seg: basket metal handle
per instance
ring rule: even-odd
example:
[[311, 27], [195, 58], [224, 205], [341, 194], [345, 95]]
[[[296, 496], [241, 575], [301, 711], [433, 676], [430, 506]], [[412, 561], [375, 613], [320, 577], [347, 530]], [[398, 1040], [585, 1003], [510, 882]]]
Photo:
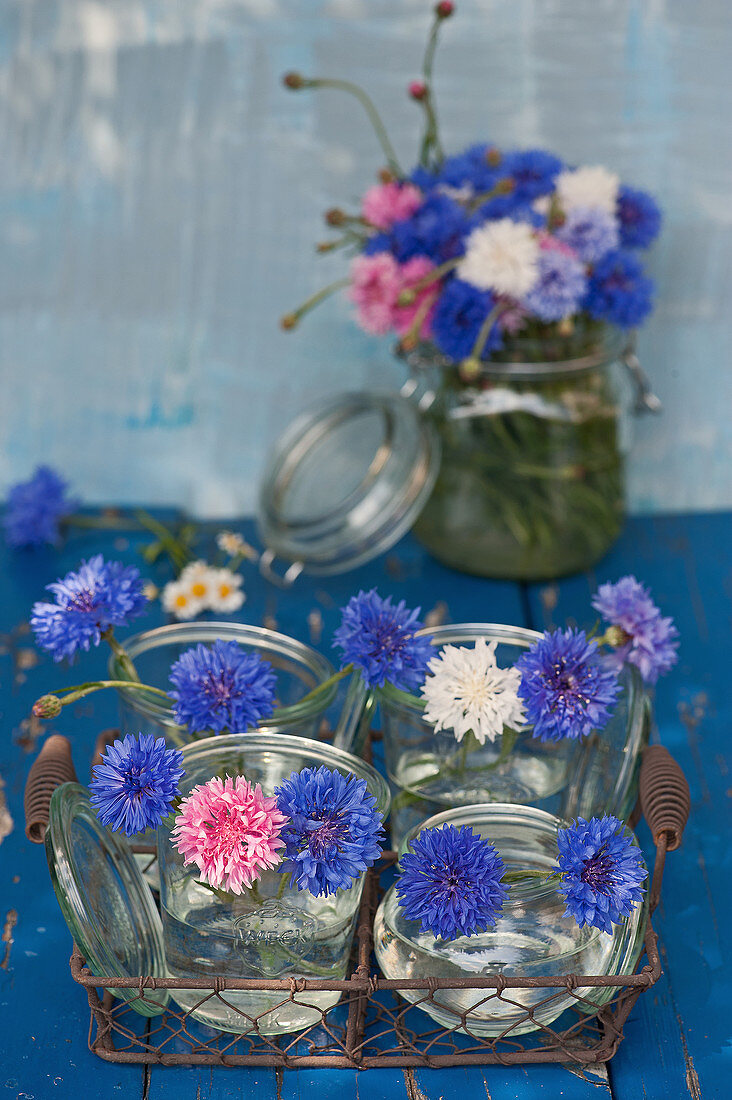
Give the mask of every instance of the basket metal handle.
[[56, 787], [65, 782], [76, 782], [77, 778], [71, 754], [70, 742], [66, 737], [55, 734], [49, 737], [44, 744], [40, 753], [31, 767], [26, 783], [24, 795], [25, 827], [26, 835], [31, 842], [39, 844], [43, 843], [49, 819], [49, 809], [51, 797]]
[[654, 843], [658, 846], [665, 840], [666, 851], [673, 851], [681, 845], [683, 832], [690, 813], [690, 793], [688, 783], [681, 768], [666, 749], [660, 745], [651, 745], [644, 750], [639, 780], [639, 794], [643, 815], [653, 835]]

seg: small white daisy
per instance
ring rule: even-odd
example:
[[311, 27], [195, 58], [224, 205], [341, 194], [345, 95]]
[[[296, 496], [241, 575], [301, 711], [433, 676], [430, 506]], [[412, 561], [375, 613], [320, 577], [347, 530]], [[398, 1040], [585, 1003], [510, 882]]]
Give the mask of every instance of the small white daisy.
[[241, 591], [242, 577], [231, 570], [223, 568], [211, 571], [211, 588], [208, 605], [211, 610], [226, 613], [236, 611], [243, 603], [246, 595]]
[[177, 618], [182, 620], [193, 619], [205, 608], [205, 604], [193, 595], [190, 583], [178, 580], [167, 583], [162, 592], [161, 599], [164, 610], [172, 614]]
[[216, 542], [219, 549], [230, 557], [241, 557], [256, 561], [259, 556], [257, 552], [240, 534], [229, 531], [222, 531], [217, 536]]
[[611, 214], [615, 214], [617, 197], [620, 180], [618, 176], [601, 166], [589, 166], [564, 171], [557, 177], [556, 188], [562, 207], [565, 212], [578, 207], [601, 209]]
[[520, 298], [532, 289], [538, 277], [538, 260], [540, 249], [531, 226], [505, 218], [489, 222], [473, 230], [467, 239], [466, 253], [456, 268], [459, 278], [482, 290], [490, 290], [497, 294]]
[[485, 744], [486, 739], [492, 742], [503, 732], [504, 727], [517, 728], [524, 724], [524, 707], [518, 696], [521, 674], [516, 668], [501, 669], [497, 666], [495, 654], [497, 643], [478, 638], [474, 648], [445, 645], [440, 655], [429, 661], [430, 673], [422, 689], [422, 695], [427, 705], [424, 714], [426, 720], [434, 724], [434, 730], [451, 729], [459, 743], [470, 730], [481, 744]]
[[206, 562], [201, 559], [188, 564], [180, 573], [178, 581], [189, 588], [191, 596], [205, 607], [209, 605], [212, 596], [215, 570]]

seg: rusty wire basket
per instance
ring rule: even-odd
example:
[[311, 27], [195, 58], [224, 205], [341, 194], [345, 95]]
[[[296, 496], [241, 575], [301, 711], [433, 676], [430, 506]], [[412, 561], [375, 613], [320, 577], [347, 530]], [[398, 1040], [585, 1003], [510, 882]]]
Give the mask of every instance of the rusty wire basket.
[[[394, 853], [388, 853], [367, 877], [359, 914], [349, 976], [344, 980], [309, 979], [177, 979], [146, 976], [125, 979], [91, 975], [76, 944], [70, 961], [72, 978], [86, 990], [91, 1012], [89, 1049], [107, 1061], [172, 1065], [198, 1065], [348, 1068], [393, 1067], [440, 1067], [457, 1065], [568, 1062], [583, 1065], [605, 1062], [613, 1056], [622, 1040], [624, 1025], [638, 997], [657, 982], [662, 972], [656, 936], [649, 917], [642, 954], [634, 974], [615, 977], [579, 975], [531, 977], [497, 975], [389, 980], [376, 976], [372, 955], [373, 917], [380, 897], [380, 874], [394, 862]], [[649, 913], [658, 905], [666, 854], [679, 846], [689, 811], [689, 788], [681, 770], [665, 749], [656, 745], [646, 749], [640, 773], [639, 802], [630, 821], [634, 825], [643, 813], [657, 847], [649, 890]], [[257, 1017], [249, 1017], [227, 999], [227, 992], [245, 990], [281, 993], [280, 1006], [307, 1003], [308, 992], [338, 992], [339, 1002], [319, 1012], [318, 1022], [296, 1033], [274, 1037], [260, 1034]], [[171, 1004], [162, 1015], [144, 1019], [104, 987], [134, 989], [143, 1001], [152, 990], [194, 990], [201, 994], [195, 1008], [215, 998], [242, 1017], [242, 1035], [215, 1031]], [[76, 778], [66, 738], [50, 738], [29, 774], [26, 790], [26, 830], [30, 839], [41, 843], [48, 820], [48, 802], [56, 784]], [[456, 1012], [451, 1026], [436, 1025], [418, 1006], [435, 1000], [440, 990], [483, 990], [480, 1007], [495, 999], [521, 1010], [501, 1034], [487, 1039], [471, 1032], [471, 1011]], [[541, 1009], [569, 996], [573, 1004], [551, 1027], [538, 1021]], [[546, 997], [529, 1007], [515, 999], [520, 989], [546, 989]], [[600, 1010], [587, 998], [600, 987], [617, 991]], [[409, 990], [417, 1003], [407, 1003], [398, 993]], [[535, 1026], [531, 1034], [517, 1034], [528, 1022]]]

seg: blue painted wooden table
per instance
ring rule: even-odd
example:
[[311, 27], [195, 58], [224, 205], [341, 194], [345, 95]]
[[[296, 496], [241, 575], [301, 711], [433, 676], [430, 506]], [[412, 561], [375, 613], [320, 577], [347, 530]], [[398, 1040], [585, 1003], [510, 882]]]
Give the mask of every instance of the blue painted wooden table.
[[[395, 1096], [416, 1100], [540, 1098], [641, 1100], [732, 1096], [731, 950], [724, 929], [732, 899], [732, 776], [730, 772], [730, 675], [727, 667], [730, 637], [732, 514], [636, 518], [593, 576], [578, 576], [553, 585], [521, 586], [460, 576], [432, 562], [409, 536], [392, 553], [346, 576], [324, 580], [301, 578], [288, 593], [275, 589], [250, 570], [246, 580], [248, 598], [238, 618], [269, 625], [327, 649], [341, 606], [354, 591], [374, 585], [428, 611], [442, 600], [451, 621], [494, 621], [538, 627], [591, 620], [589, 597], [597, 582], [631, 572], [649, 584], [665, 613], [673, 614], [682, 636], [679, 666], [657, 689], [654, 738], [667, 746], [683, 767], [692, 789], [692, 812], [682, 849], [669, 857], [661, 907], [654, 924], [660, 934], [665, 974], [656, 987], [638, 1001], [619, 1052], [604, 1072], [586, 1074], [558, 1066], [353, 1071], [139, 1067], [104, 1063], [87, 1050], [88, 1010], [83, 990], [72, 982], [68, 968], [71, 941], [52, 892], [43, 849], [28, 843], [23, 834], [22, 797], [26, 775], [43, 736], [54, 729], [71, 737], [78, 773], [85, 776], [97, 730], [115, 723], [115, 699], [102, 693], [41, 731], [26, 719], [33, 701], [44, 690], [69, 680], [45, 655], [38, 661], [25, 626], [31, 604], [47, 583], [96, 551], [139, 564], [134, 537], [118, 533], [73, 535], [62, 549], [10, 554], [0, 548], [0, 671], [3, 736], [0, 751], [0, 919], [3, 929], [0, 945], [0, 1097], [15, 1100], [128, 1096], [154, 1100], [224, 1100], [235, 1097], [364, 1100]], [[102, 674], [105, 656], [97, 652], [84, 660], [84, 679]], [[639, 835], [648, 854], [651, 840], [643, 826]], [[145, 624], [156, 625], [154, 611]]]

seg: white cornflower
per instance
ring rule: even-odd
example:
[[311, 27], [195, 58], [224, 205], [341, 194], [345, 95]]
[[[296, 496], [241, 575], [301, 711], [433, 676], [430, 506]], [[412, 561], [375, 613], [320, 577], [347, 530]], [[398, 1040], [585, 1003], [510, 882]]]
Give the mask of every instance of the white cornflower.
[[226, 613], [236, 611], [243, 603], [246, 595], [241, 591], [242, 577], [231, 570], [223, 568], [211, 571], [211, 592], [209, 598], [208, 607], [214, 611]]
[[487, 290], [514, 298], [520, 298], [533, 288], [538, 276], [538, 260], [540, 249], [532, 228], [528, 224], [514, 222], [507, 217], [483, 225], [473, 230], [467, 239], [466, 252], [457, 267], [457, 274], [459, 278], [482, 290]]
[[209, 605], [211, 600], [215, 570], [206, 562], [202, 560], [198, 560], [186, 565], [179, 575], [178, 581], [183, 585], [187, 586], [193, 599], [199, 602], [205, 607]]
[[195, 618], [205, 607], [203, 601], [196, 599], [192, 593], [190, 583], [179, 580], [169, 582], [164, 588], [161, 597], [163, 608], [180, 620]]
[[562, 208], [566, 212], [578, 207], [600, 209], [615, 215], [617, 195], [619, 186], [619, 177], [602, 166], [589, 166], [571, 170], [564, 170], [556, 179], [556, 189]]
[[516, 668], [500, 669], [496, 663], [495, 652], [497, 643], [478, 638], [474, 648], [445, 646], [440, 655], [429, 662], [430, 673], [422, 689], [422, 695], [427, 705], [424, 714], [425, 719], [434, 724], [435, 730], [451, 729], [459, 743], [470, 730], [482, 745], [487, 740], [493, 741], [503, 732], [504, 726], [518, 728], [524, 724], [524, 707], [518, 696], [521, 674]]

